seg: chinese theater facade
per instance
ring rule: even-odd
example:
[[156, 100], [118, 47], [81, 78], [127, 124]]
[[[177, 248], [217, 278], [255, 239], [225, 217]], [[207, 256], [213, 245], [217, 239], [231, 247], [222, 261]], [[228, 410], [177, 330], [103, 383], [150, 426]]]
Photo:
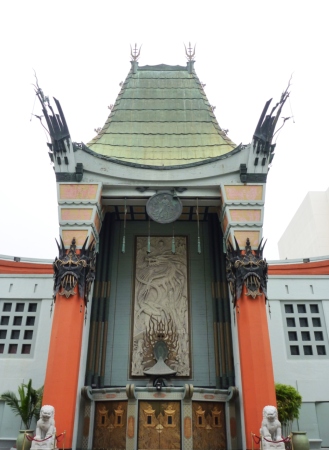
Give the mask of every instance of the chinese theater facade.
[[131, 68], [105, 124], [94, 139], [86, 144], [72, 142], [60, 103], [55, 99], [56, 108], [52, 107], [40, 88], [36, 88], [52, 141], [49, 145], [57, 182], [60, 233], [59, 254], [54, 263], [55, 280], [53, 321], [45, 380], [44, 403], [55, 406], [57, 430], [66, 430], [65, 448], [94, 449], [252, 449], [251, 433], [258, 433], [263, 407], [276, 404], [272, 362], [266, 311], [267, 264], [263, 257], [262, 230], [267, 172], [275, 149], [272, 140], [277, 120], [288, 94], [284, 93], [276, 108], [268, 115], [269, 101], [265, 106], [250, 144], [236, 146], [219, 126], [194, 68], [194, 51], [187, 49], [187, 66], [139, 66], [137, 50], [132, 52]]

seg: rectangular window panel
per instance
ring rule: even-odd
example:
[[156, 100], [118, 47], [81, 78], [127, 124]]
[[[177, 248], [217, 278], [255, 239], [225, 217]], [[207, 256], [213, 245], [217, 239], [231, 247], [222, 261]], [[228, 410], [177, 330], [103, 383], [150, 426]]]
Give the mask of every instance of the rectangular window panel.
[[9, 348], [8, 353], [11, 354], [16, 354], [17, 352], [17, 344], [9, 344]]
[[26, 325], [29, 326], [33, 326], [35, 322], [35, 317], [31, 316], [28, 316], [26, 319]]
[[23, 344], [22, 347], [22, 354], [30, 354], [31, 350], [31, 344]]
[[310, 306], [310, 310], [312, 314], [318, 314], [319, 312], [319, 310], [318, 305], [314, 304], [311, 304]]
[[24, 335], [24, 339], [32, 339], [33, 335], [33, 330], [25, 330]]
[[9, 324], [9, 316], [2, 316], [1, 319], [1, 325], [5, 326]]
[[325, 346], [321, 345], [318, 345], [317, 348], [317, 354], [320, 355], [326, 355], [326, 350]]
[[323, 341], [323, 332], [321, 331], [315, 331], [314, 334], [315, 340], [318, 341]]
[[321, 327], [321, 322], [320, 318], [312, 318], [313, 327]]
[[308, 319], [306, 318], [299, 318], [299, 321], [300, 327], [308, 327]]
[[20, 331], [18, 330], [12, 330], [11, 333], [11, 339], [19, 339]]
[[288, 333], [289, 341], [297, 341], [297, 332], [293, 331], [289, 331]]
[[311, 345], [306, 345], [308, 346], [303, 346], [304, 354], [305, 355], [311, 355], [313, 354], [312, 347]]
[[287, 326], [289, 327], [293, 327], [297, 326], [295, 324], [295, 319], [293, 318], [286, 318]]
[[304, 341], [309, 341], [311, 340], [310, 336], [310, 332], [306, 331], [302, 331], [301, 334], [303, 342]]
[[1, 359], [10, 356], [16, 358], [29, 358], [33, 357], [36, 334], [34, 330], [38, 322], [39, 312], [40, 309], [38, 301], [23, 301], [22, 299], [9, 301], [4, 299], [0, 299], [0, 311], [6, 311], [6, 315], [2, 315], [0, 318], [0, 323], [1, 327], [0, 334], [1, 349], [0, 354]]
[[329, 348], [328, 335], [321, 301], [316, 301], [311, 300], [307, 301], [301, 301], [288, 303], [282, 302], [281, 308], [283, 319], [283, 324], [285, 332], [287, 356], [292, 359], [321, 359], [329, 357]]
[[291, 355], [299, 355], [300, 353], [299, 354], [299, 349], [298, 345], [293, 345], [295, 346], [290, 346], [290, 349]]
[[303, 304], [299, 304], [298, 303], [297, 308], [299, 314], [303, 314], [306, 313], [306, 306]]
[[0, 339], [6, 339], [7, 334], [7, 330], [0, 330]]

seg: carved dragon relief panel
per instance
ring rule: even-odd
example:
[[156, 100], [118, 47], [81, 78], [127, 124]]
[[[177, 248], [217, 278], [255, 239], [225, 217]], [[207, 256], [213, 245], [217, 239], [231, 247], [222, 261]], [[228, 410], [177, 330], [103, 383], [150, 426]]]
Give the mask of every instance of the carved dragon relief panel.
[[172, 253], [172, 237], [151, 237], [151, 251], [147, 253], [147, 237], [136, 237], [135, 277], [134, 298], [133, 314], [134, 312], [131, 366], [131, 376], [143, 376], [145, 370], [155, 366], [154, 345], [160, 340], [164, 341], [168, 350], [168, 356], [165, 362], [169, 367], [177, 372], [177, 376], [190, 376], [189, 325], [187, 250], [187, 238], [183, 236], [175, 237], [175, 254]]

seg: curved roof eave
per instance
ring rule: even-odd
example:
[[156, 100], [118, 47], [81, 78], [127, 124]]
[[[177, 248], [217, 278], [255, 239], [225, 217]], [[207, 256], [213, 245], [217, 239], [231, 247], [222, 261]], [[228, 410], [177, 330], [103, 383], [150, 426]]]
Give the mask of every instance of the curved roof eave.
[[238, 153], [244, 149], [246, 145], [239, 144], [238, 146], [231, 151], [222, 155], [191, 163], [177, 165], [159, 166], [143, 164], [127, 161], [126, 161], [97, 153], [92, 150], [84, 144], [80, 144], [74, 143], [75, 151], [81, 150], [97, 158], [105, 160], [116, 164], [129, 166], [143, 169], [162, 170], [184, 169], [203, 165], [226, 159]]

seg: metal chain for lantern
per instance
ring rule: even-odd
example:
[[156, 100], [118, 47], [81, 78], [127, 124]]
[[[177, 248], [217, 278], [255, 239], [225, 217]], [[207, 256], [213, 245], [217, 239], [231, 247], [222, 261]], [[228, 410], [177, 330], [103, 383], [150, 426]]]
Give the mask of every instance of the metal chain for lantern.
[[199, 218], [198, 201], [198, 197], [197, 199], [197, 205], [196, 209], [197, 221], [198, 237], [198, 254], [201, 254], [201, 248], [200, 233]]
[[150, 233], [150, 218], [149, 216], [148, 231], [147, 247], [147, 253], [150, 253], [151, 251]]
[[175, 244], [174, 228], [174, 224], [173, 226], [173, 230], [172, 245], [172, 253], [174, 254], [176, 253]]
[[122, 253], [125, 253], [125, 240], [126, 224], [126, 218], [127, 212], [126, 203], [126, 199], [125, 197], [124, 212], [124, 227], [123, 234], [122, 249]]

